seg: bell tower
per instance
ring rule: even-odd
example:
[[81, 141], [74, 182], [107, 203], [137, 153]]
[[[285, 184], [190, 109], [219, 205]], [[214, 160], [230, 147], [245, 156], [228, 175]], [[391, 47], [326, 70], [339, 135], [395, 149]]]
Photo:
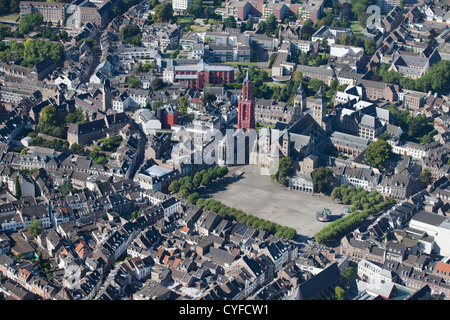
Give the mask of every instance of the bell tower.
[[303, 85], [300, 81], [300, 84], [297, 90], [297, 95], [294, 100], [294, 109], [293, 122], [297, 121], [303, 116], [303, 112], [306, 108], [306, 95], [303, 88]]
[[313, 117], [316, 122], [320, 125], [322, 126], [323, 120], [325, 119], [326, 115], [326, 104], [324, 98], [323, 87], [321, 86], [317, 94], [317, 96], [313, 106]]
[[238, 103], [238, 129], [244, 128], [249, 129], [255, 129], [255, 100], [253, 96], [252, 89], [252, 84], [249, 75], [248, 68], [247, 70], [247, 74], [242, 86], [242, 97]]

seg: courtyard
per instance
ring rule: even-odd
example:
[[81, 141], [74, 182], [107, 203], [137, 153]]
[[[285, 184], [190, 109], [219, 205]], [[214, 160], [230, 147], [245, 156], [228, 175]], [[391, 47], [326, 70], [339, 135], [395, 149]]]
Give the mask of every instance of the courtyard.
[[[210, 197], [220, 201], [226, 205], [236, 208], [260, 218], [272, 221], [284, 226], [295, 228], [301, 238], [309, 238], [324, 227], [331, 222], [321, 222], [316, 220], [316, 211], [320, 209], [327, 208], [331, 210], [331, 220], [335, 219], [343, 213], [346, 206], [335, 202], [326, 196], [315, 194], [309, 194], [294, 190], [281, 186], [276, 182], [272, 182], [269, 175], [262, 175], [259, 167], [251, 166], [243, 166], [229, 167], [230, 172], [230, 176], [214, 183], [205, 190], [201, 190], [201, 195], [205, 198]], [[243, 172], [239, 177], [232, 177], [233, 172]]]

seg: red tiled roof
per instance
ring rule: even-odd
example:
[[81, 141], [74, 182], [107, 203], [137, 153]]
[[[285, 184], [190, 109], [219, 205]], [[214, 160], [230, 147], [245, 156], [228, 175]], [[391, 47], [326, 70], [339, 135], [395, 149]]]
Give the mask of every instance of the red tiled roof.
[[444, 263], [440, 261], [436, 263], [436, 266], [434, 272], [436, 274], [441, 274], [450, 276], [450, 264]]
[[188, 233], [190, 229], [186, 226], [184, 226], [181, 228], [181, 232]]
[[31, 273], [27, 269], [23, 268], [19, 273], [19, 277], [25, 280], [29, 277]]
[[182, 261], [178, 258], [176, 258], [173, 262], [171, 267], [174, 268], [178, 267], [176, 266]]

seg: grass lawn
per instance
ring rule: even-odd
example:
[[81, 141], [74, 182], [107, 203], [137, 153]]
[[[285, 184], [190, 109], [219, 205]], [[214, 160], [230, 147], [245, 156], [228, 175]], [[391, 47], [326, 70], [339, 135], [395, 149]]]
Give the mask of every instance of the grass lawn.
[[261, 122], [257, 122], [256, 125], [256, 127], [263, 128], [269, 128], [274, 129], [275, 127], [275, 125], [265, 123]]
[[198, 32], [209, 31], [210, 29], [210, 27], [204, 26], [198, 26], [193, 24], [189, 27], [193, 30], [191, 31]]
[[224, 64], [231, 64], [235, 67], [239, 65], [242, 66], [258, 66], [258, 62], [224, 62]]
[[19, 18], [19, 14], [17, 13], [13, 13], [15, 14], [4, 15], [6, 16], [0, 16], [0, 19], [3, 20], [15, 21]]
[[350, 30], [354, 32], [359, 32], [363, 30], [364, 28], [360, 25], [358, 21], [350, 21]]
[[190, 23], [192, 23], [194, 19], [194, 17], [181, 17], [177, 19], [177, 24]]

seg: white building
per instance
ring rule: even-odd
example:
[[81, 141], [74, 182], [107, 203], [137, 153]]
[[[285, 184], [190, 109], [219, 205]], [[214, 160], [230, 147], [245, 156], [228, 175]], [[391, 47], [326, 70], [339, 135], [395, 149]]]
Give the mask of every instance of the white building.
[[421, 145], [417, 143], [411, 142], [407, 142], [403, 144], [398, 141], [388, 140], [392, 147], [392, 152], [398, 154], [406, 156], [411, 156], [413, 159], [420, 160], [428, 156], [430, 150], [437, 148], [440, 146], [439, 142], [433, 142], [426, 145]]
[[192, 5], [192, 0], [173, 0], [172, 2], [172, 6], [174, 13], [178, 14], [184, 12], [191, 3]]
[[371, 168], [357, 168], [349, 166], [338, 166], [333, 168], [333, 172], [336, 178], [340, 179], [340, 183], [350, 185], [356, 188], [361, 187], [365, 190], [371, 192], [376, 189], [380, 181], [380, 175], [375, 173]]
[[146, 135], [155, 134], [157, 129], [158, 130], [162, 128], [162, 126], [161, 121], [148, 109], [140, 109], [135, 112], [136, 121], [142, 129]]
[[305, 52], [307, 53], [311, 51], [312, 49], [312, 42], [307, 40], [297, 40], [291, 42], [291, 47], [301, 51], [301, 52]]
[[310, 193], [312, 194], [314, 192], [312, 179], [310, 173], [297, 172], [297, 173], [289, 178], [289, 188], [295, 190], [303, 191], [304, 192]]
[[5, 232], [6, 231], [16, 231], [19, 229], [25, 229], [34, 221], [32, 220], [40, 221], [42, 225], [42, 228], [46, 229], [51, 227], [51, 218], [46, 207], [43, 205], [34, 205], [18, 209], [17, 213], [12, 215], [8, 215], [1, 225], [1, 230]]
[[70, 90], [76, 90], [76, 88], [79, 84], [80, 82], [80, 78], [74, 73], [70, 73], [66, 75], [62, 74], [57, 77], [54, 81], [55, 84], [58, 85], [63, 84]]
[[118, 112], [123, 112], [129, 108], [137, 108], [141, 106], [137, 103], [130, 97], [126, 91], [124, 91], [119, 95], [114, 98], [112, 102], [112, 109]]
[[181, 207], [181, 201], [178, 199], [173, 197], [166, 200], [161, 203], [160, 204], [164, 211], [164, 216], [165, 218], [177, 212], [178, 212]]
[[335, 44], [335, 40], [336, 38], [340, 38], [345, 34], [350, 34], [351, 30], [349, 28], [345, 28], [326, 26], [322, 26], [317, 32], [312, 35], [312, 40], [310, 40], [314, 43], [318, 41], [322, 41], [326, 39], [329, 45], [333, 45]]
[[[19, 182], [21, 190], [21, 196], [24, 197], [34, 197], [35, 195], [35, 186], [33, 182], [26, 176], [18, 173], [19, 177]], [[15, 175], [11, 178], [6, 180], [5, 182], [7, 183], [9, 191], [13, 194], [15, 194], [16, 183], [15, 176]]]
[[331, 56], [342, 57], [348, 54], [348, 55], [355, 56], [364, 50], [362, 47], [357, 47], [345, 45], [339, 45], [335, 44], [330, 46], [330, 54]]
[[149, 91], [144, 89], [133, 89], [129, 88], [127, 92], [128, 92], [128, 96], [138, 105], [142, 108], [145, 108], [147, 103], [147, 102], [151, 101], [149, 99]]
[[379, 281], [383, 282], [393, 282], [393, 277], [391, 272], [374, 263], [364, 259], [361, 259], [358, 263], [357, 273], [360, 279], [367, 282], [375, 282]]
[[423, 210], [421, 210], [412, 218], [409, 224], [409, 227], [426, 233], [429, 236], [434, 238], [433, 252], [440, 255], [446, 256], [450, 256], [450, 217], [447, 217]]

